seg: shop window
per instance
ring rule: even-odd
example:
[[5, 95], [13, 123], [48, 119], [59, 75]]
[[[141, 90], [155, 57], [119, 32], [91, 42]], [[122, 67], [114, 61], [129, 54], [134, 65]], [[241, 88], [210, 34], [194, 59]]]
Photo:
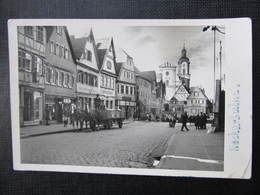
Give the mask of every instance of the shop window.
[[43, 27], [39, 26], [37, 26], [36, 31], [36, 41], [43, 43]]
[[33, 27], [31, 26], [25, 26], [24, 29], [24, 34], [28, 36], [33, 37]]
[[29, 54], [22, 51], [19, 51], [19, 68], [24, 70], [28, 72], [31, 72], [32, 60], [32, 56]]

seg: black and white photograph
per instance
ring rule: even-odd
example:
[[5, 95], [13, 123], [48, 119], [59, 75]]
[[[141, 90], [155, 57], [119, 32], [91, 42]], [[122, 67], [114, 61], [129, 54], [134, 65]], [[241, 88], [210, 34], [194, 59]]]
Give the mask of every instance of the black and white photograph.
[[[98, 21], [88, 20], [12, 20], [9, 25], [9, 36], [11, 66], [10, 73], [14, 79], [11, 86], [12, 100], [12, 120], [13, 152], [16, 169], [29, 170], [73, 171], [82, 172], [182, 176], [221, 177], [251, 177], [250, 143], [242, 139], [250, 140], [251, 132], [249, 128], [247, 134], [241, 133], [245, 128], [250, 126], [251, 109], [249, 100], [246, 112], [241, 107], [245, 93], [244, 89], [251, 90], [251, 83], [240, 83], [241, 73], [233, 70], [237, 61], [245, 64], [244, 78], [250, 79], [251, 67], [242, 57], [232, 61], [237, 51], [233, 42], [237, 42], [237, 35], [231, 36], [231, 22], [220, 20], [212, 22], [208, 20], [201, 22], [180, 20], [175, 23], [165, 20], [160, 22], [145, 20], [102, 20]], [[248, 152], [241, 161], [241, 171], [244, 175], [233, 173], [231, 160], [246, 152], [241, 145], [245, 144]], [[247, 124], [242, 124], [242, 114], [246, 114]]]

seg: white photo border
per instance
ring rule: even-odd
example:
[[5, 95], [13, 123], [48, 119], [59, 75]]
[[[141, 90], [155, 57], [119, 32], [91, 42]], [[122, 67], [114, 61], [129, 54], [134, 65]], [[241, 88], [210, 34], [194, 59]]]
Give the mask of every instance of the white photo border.
[[[237, 18], [235, 19], [165, 19], [160, 20], [154, 19], [82, 19], [10, 19], [8, 22], [9, 56], [10, 84], [11, 123], [12, 131], [13, 163], [14, 170], [29, 171], [45, 171], [68, 172], [108, 174], [136, 175], [163, 176], [201, 177], [222, 178], [236, 178], [251, 179], [252, 153], [252, 27], [250, 18]], [[38, 164], [27, 164], [21, 163], [19, 112], [19, 89], [18, 66], [18, 53], [17, 26], [23, 26], [27, 25], [36, 26], [57, 26], [80, 21], [93, 25], [99, 25], [142, 26], [201, 26], [214, 25], [225, 26], [225, 42], [226, 47], [225, 49], [226, 57], [225, 61], [227, 78], [226, 79], [225, 123], [224, 146], [224, 171], [203, 171], [156, 169], [130, 168], [117, 168], [89, 166], [60, 165]], [[239, 151], [232, 150], [235, 135], [239, 140]], [[237, 132], [234, 123], [236, 115], [240, 117], [239, 124], [240, 128]], [[235, 106], [239, 108], [239, 113], [234, 112]]]

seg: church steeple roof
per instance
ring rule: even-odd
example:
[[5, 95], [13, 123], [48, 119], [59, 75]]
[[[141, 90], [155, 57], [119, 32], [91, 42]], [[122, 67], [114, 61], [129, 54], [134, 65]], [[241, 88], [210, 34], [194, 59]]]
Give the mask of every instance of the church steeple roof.
[[185, 46], [185, 39], [183, 43], [183, 48], [181, 52], [181, 57], [186, 57], [186, 53], [187, 53]]

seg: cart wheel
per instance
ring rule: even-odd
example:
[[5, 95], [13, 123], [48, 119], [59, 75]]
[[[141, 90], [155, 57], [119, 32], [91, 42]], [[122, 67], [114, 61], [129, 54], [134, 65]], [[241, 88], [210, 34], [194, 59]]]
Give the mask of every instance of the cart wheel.
[[90, 127], [92, 131], [95, 131], [96, 130], [96, 126], [95, 121], [90, 121]]
[[122, 120], [119, 120], [118, 123], [119, 128], [122, 128], [123, 124]]
[[107, 128], [110, 129], [111, 129], [112, 125], [112, 121], [108, 121], [107, 124]]

